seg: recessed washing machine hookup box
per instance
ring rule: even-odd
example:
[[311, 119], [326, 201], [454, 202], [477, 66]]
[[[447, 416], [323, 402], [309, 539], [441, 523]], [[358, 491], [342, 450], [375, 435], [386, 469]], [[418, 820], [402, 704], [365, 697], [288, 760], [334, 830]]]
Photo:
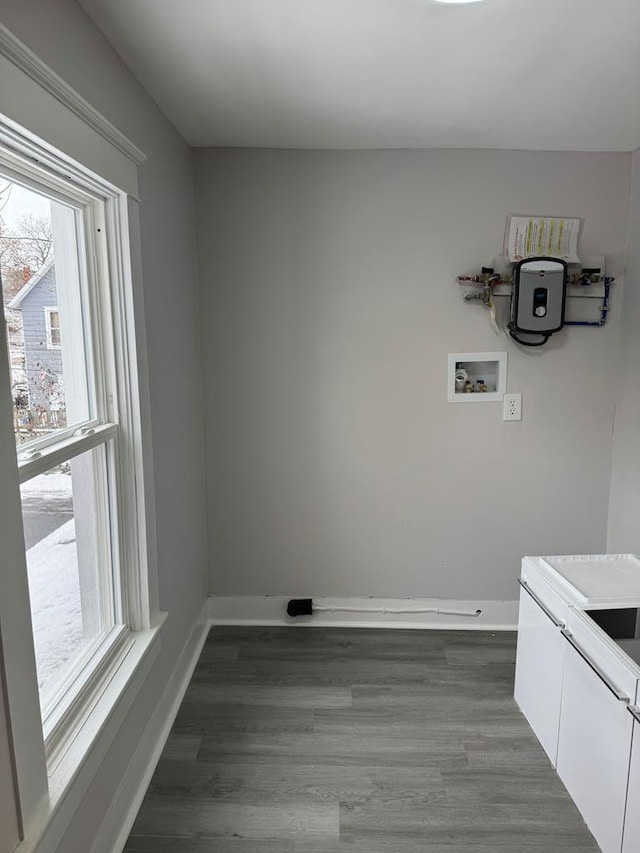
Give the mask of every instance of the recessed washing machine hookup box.
[[506, 390], [507, 352], [485, 352], [483, 353], [451, 353], [448, 357], [448, 365], [447, 396], [448, 402], [502, 402]]

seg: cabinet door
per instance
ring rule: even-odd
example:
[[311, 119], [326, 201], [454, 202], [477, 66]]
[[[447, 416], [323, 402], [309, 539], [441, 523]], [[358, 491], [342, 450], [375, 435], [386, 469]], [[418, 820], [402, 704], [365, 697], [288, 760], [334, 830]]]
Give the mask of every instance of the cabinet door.
[[565, 659], [558, 750], [557, 771], [603, 853], [621, 853], [633, 721], [621, 693], [579, 645], [577, 649], [568, 643]]
[[554, 766], [556, 766], [562, 682], [563, 664], [566, 644], [560, 632], [558, 621], [530, 587], [525, 582], [520, 593], [517, 651], [514, 696], [529, 724]]
[[640, 849], [640, 709], [636, 707], [631, 709], [634, 717], [632, 745], [628, 787], [626, 812], [624, 830], [623, 853], [638, 853]]

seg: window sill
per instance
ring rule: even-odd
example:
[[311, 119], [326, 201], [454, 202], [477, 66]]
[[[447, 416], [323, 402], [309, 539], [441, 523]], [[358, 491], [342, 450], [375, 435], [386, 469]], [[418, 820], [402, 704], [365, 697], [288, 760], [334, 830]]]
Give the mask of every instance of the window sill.
[[131, 634], [116, 657], [106, 680], [101, 684], [91, 708], [51, 757], [48, 771], [49, 799], [42, 803], [35, 818], [26, 829], [26, 835], [15, 853], [29, 853], [36, 850], [40, 853], [55, 851], [122, 724], [161, 650], [161, 629], [166, 619], [166, 612], [156, 615], [152, 628]]

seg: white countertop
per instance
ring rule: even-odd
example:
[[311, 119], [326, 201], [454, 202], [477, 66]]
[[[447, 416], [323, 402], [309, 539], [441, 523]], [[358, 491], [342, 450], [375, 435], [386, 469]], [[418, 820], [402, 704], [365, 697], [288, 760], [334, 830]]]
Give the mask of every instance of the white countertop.
[[640, 606], [640, 559], [632, 554], [619, 554], [617, 555], [587, 555], [553, 556], [531, 558], [540, 570], [554, 586], [558, 587], [583, 608], [593, 607]]

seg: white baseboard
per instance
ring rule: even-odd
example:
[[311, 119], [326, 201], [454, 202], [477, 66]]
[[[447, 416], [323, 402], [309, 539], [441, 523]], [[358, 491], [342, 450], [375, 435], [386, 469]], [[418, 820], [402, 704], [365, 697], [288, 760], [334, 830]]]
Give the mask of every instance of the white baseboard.
[[[286, 609], [289, 598], [284, 596], [211, 596], [210, 601], [210, 620], [213, 625], [254, 625], [271, 626], [288, 625], [302, 627], [352, 627], [502, 631], [513, 631], [517, 628], [518, 601], [468, 601], [440, 599], [322, 598], [313, 598], [314, 604], [329, 607], [355, 607], [380, 608], [380, 613], [335, 612], [319, 612], [312, 616], [291, 618], [287, 616]], [[478, 608], [482, 612], [477, 616], [465, 616], [430, 613], [383, 613], [384, 608], [392, 609], [433, 608], [474, 613]]]
[[91, 848], [91, 853], [120, 853], [124, 848], [183, 699], [200, 655], [210, 627], [209, 603], [205, 602], [198, 619], [170, 677], [159, 702], [154, 711]]

